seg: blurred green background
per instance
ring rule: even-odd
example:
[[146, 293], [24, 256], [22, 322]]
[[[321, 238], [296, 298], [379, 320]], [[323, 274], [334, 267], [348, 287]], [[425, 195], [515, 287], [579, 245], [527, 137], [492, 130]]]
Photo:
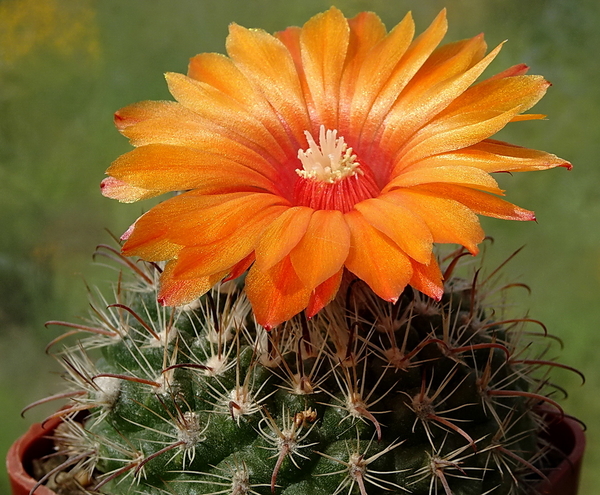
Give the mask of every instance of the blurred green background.
[[[600, 28], [600, 4], [593, 0], [259, 0], [0, 0], [0, 422], [0, 452], [5, 452], [11, 442], [33, 422], [41, 419], [57, 405], [38, 408], [21, 420], [19, 412], [26, 404], [59, 390], [58, 367], [44, 352], [44, 345], [61, 330], [43, 327], [47, 319], [72, 319], [87, 312], [86, 284], [104, 283], [109, 274], [90, 262], [96, 244], [111, 241], [105, 228], [119, 235], [148, 205], [123, 205], [101, 197], [98, 185], [108, 164], [130, 147], [112, 126], [112, 113], [121, 107], [143, 99], [169, 99], [162, 73], [168, 71], [185, 72], [188, 58], [202, 51], [223, 51], [229, 22], [275, 31], [301, 23], [334, 3], [350, 17], [363, 10], [374, 10], [390, 28], [412, 9], [420, 33], [443, 7], [448, 7], [450, 27], [446, 40], [456, 40], [485, 32], [489, 45], [509, 40], [488, 74], [523, 61], [532, 67], [531, 73], [541, 73], [554, 84], [535, 111], [550, 115], [547, 121], [512, 123], [499, 137], [529, 147], [547, 150], [573, 162], [575, 169], [501, 177], [510, 201], [537, 211], [538, 224], [483, 220], [486, 232], [496, 238], [487, 263], [495, 264], [523, 245], [527, 246], [506, 269], [506, 277], [529, 284], [533, 294], [515, 292], [516, 303], [530, 310], [531, 317], [540, 319], [567, 344], [561, 360], [584, 371], [589, 381], [582, 388], [576, 376], [558, 369], [555, 381], [569, 390], [570, 396], [563, 404], [566, 410], [588, 424], [588, 443], [581, 495], [593, 495], [600, 484], [600, 440], [600, 331], [600, 228], [600, 168], [596, 162], [600, 138]], [[4, 471], [0, 475], [0, 494], [9, 492]]]

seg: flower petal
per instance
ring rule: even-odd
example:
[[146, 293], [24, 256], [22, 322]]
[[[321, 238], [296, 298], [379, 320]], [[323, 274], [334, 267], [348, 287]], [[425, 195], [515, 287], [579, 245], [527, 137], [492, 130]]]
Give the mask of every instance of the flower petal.
[[193, 113], [178, 103], [171, 101], [143, 101], [125, 107], [114, 113], [114, 123], [118, 130], [123, 133], [131, 126], [143, 121], [151, 119], [164, 118], [169, 118], [187, 120], [193, 116]]
[[379, 17], [371, 12], [362, 12], [348, 20], [350, 31], [347, 59], [340, 85], [339, 113], [338, 117], [339, 125], [338, 129], [345, 135], [349, 129], [352, 122], [351, 114], [352, 110], [351, 104], [357, 89], [357, 80], [362, 67], [370, 58], [372, 48], [385, 38], [386, 34], [385, 26]]
[[572, 168], [571, 163], [560, 158], [555, 155], [542, 151], [530, 149], [491, 139], [487, 139], [470, 147], [457, 152], [458, 159], [463, 160], [463, 159], [488, 172], [519, 172], [540, 170], [544, 170], [556, 167]]
[[166, 265], [161, 277], [161, 282], [158, 298], [159, 303], [165, 306], [181, 306], [190, 303], [210, 290], [226, 273], [216, 274], [212, 276], [185, 280], [178, 279], [173, 277], [173, 272], [176, 265], [177, 261], [173, 260]]
[[411, 286], [430, 297], [436, 300], [441, 300], [444, 292], [443, 277], [435, 255], [432, 252], [431, 259], [425, 264], [412, 261], [413, 273], [410, 283]]
[[346, 268], [368, 284], [373, 291], [383, 299], [394, 302], [412, 278], [413, 268], [409, 258], [396, 245], [391, 239], [370, 225], [362, 215], [356, 210], [345, 214], [345, 218], [350, 228], [351, 236], [350, 250], [345, 264]]
[[414, 33], [414, 23], [409, 13], [370, 53], [357, 81], [356, 98], [353, 102], [352, 121], [352, 134], [361, 135], [360, 143], [362, 147], [373, 141], [376, 133], [399, 95], [443, 38], [447, 29], [446, 11], [442, 10], [426, 31], [419, 36], [411, 43]]
[[232, 23], [226, 43], [227, 52], [234, 63], [269, 103], [289, 129], [296, 142], [300, 143], [304, 138], [303, 131], [309, 129], [310, 122], [299, 78], [289, 51], [278, 39], [262, 30], [250, 30]]
[[399, 189], [382, 196], [383, 200], [392, 202], [403, 206], [411, 210], [422, 218], [429, 228], [433, 236], [433, 241], [437, 243], [457, 243], [463, 245], [474, 255], [478, 252], [477, 246], [484, 238], [484, 233], [480, 226], [478, 218], [469, 208], [457, 201], [438, 197], [433, 194], [421, 191], [416, 188]]
[[469, 67], [482, 42], [476, 37], [472, 43], [463, 45], [464, 50], [451, 59], [438, 70], [423, 76], [422, 80], [416, 77], [411, 81], [411, 85], [400, 95], [386, 119], [384, 129], [381, 136], [381, 146], [393, 154], [395, 150], [402, 150], [405, 155], [416, 145], [409, 138], [449, 105], [475, 81], [493, 60], [501, 49], [501, 45], [492, 50], [487, 56], [473, 66]]
[[520, 112], [520, 106], [506, 112], [499, 114], [495, 112], [475, 112], [468, 114], [460, 114], [447, 119], [435, 120], [417, 132], [410, 140], [397, 158], [397, 164], [394, 173], [423, 158], [471, 146], [493, 135], [506, 126], [511, 119]]
[[324, 125], [329, 129], [338, 129], [338, 106], [340, 86], [349, 40], [349, 28], [348, 23], [341, 11], [332, 6], [328, 11], [312, 17], [303, 27], [300, 34], [301, 57], [308, 88], [316, 111], [315, 119], [320, 125]]
[[304, 237], [314, 210], [307, 207], [294, 207], [288, 209], [274, 221], [269, 226], [263, 233], [256, 248], [256, 261], [257, 269], [263, 271], [269, 269], [290, 253], [290, 252], [300, 241]]
[[285, 149], [293, 153], [298, 151], [291, 142], [286, 129], [266, 99], [252, 85], [231, 59], [221, 54], [213, 53], [204, 53], [195, 56], [190, 61], [188, 68], [188, 76], [201, 82], [208, 84], [242, 104], [250, 113], [266, 127], [279, 143], [286, 143]]
[[493, 110], [499, 113], [508, 111], [519, 106], [523, 112], [534, 106], [544, 95], [550, 83], [540, 76], [517, 76], [498, 79], [489, 79], [476, 84], [468, 89], [451, 103], [446, 109], [437, 116], [438, 119], [449, 117], [463, 113], [487, 111]]
[[428, 184], [412, 189], [440, 197], [457, 201], [464, 205], [477, 214], [501, 219], [523, 221], [531, 221], [535, 220], [535, 214], [531, 211], [519, 207], [490, 194], [459, 185], [439, 183], [437, 184]]
[[273, 182], [273, 175], [269, 178], [257, 171], [230, 160], [222, 155], [217, 155], [186, 147], [161, 144], [150, 144], [131, 151], [119, 157], [109, 168], [106, 173], [115, 178], [139, 188], [164, 192], [195, 189], [201, 191], [213, 191], [218, 190], [222, 192], [249, 191], [261, 190], [278, 193], [277, 188]]
[[199, 278], [223, 271], [228, 272], [238, 263], [242, 261], [254, 251], [259, 238], [266, 226], [284, 211], [285, 207], [279, 206], [270, 206], [257, 211], [254, 216], [248, 218], [236, 228], [235, 235], [221, 237], [209, 235], [199, 241], [215, 238], [214, 242], [187, 246], [180, 251], [177, 256], [178, 262], [173, 274], [175, 278], [182, 279]]
[[429, 263], [433, 246], [433, 237], [425, 222], [410, 210], [401, 205], [377, 198], [364, 201], [356, 204], [355, 208], [360, 212], [369, 224], [379, 230], [397, 244], [407, 255], [421, 263]]
[[281, 323], [288, 320], [307, 307], [311, 294], [311, 290], [307, 289], [296, 274], [289, 258], [286, 257], [266, 271], [258, 270], [254, 265], [250, 270], [246, 278], [245, 289], [258, 323], [268, 330]]
[[318, 286], [312, 291], [306, 312], [307, 317], [311, 318], [333, 300], [339, 289], [343, 276], [344, 270], [342, 269]]
[[153, 249], [163, 252], [165, 243], [171, 249], [175, 246], [192, 246], [200, 244], [209, 244], [232, 234], [238, 227], [250, 221], [256, 212], [268, 207], [281, 204], [281, 198], [269, 194], [237, 193], [214, 195], [205, 195], [192, 191], [172, 198], [156, 206], [139, 218], [134, 227], [133, 231], [122, 249], [126, 255], [148, 256]]
[[384, 192], [392, 190], [401, 187], [410, 187], [418, 185], [438, 182], [445, 183], [459, 184], [501, 195], [503, 192], [499, 188], [497, 182], [486, 172], [474, 167], [462, 166], [419, 167], [419, 163], [404, 170], [386, 185]]
[[167, 73], [165, 76], [171, 93], [179, 103], [208, 122], [227, 130], [228, 135], [233, 139], [250, 140], [263, 156], [271, 156], [278, 161], [285, 161], [289, 155], [289, 148], [282, 147], [282, 143], [278, 142], [262, 123], [249, 113], [244, 105], [209, 85], [177, 73]]
[[111, 177], [107, 177], [100, 183], [101, 191], [103, 196], [125, 203], [132, 203], [137, 201], [154, 197], [164, 193], [164, 191], [147, 189], [134, 186], [124, 181]]
[[311, 217], [305, 235], [290, 253], [290, 259], [296, 272], [306, 287], [312, 290], [339, 271], [342, 267], [348, 255], [350, 243], [350, 233], [343, 214], [336, 210], [316, 210]]

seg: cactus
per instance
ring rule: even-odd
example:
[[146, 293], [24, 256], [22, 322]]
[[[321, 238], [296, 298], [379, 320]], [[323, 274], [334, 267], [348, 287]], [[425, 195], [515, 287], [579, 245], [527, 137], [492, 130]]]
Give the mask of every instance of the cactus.
[[[539, 435], [544, 428], [544, 408], [554, 415], [563, 413], [551, 397], [546, 373], [557, 363], [543, 359], [550, 346], [532, 346], [531, 342], [548, 336], [544, 326], [528, 318], [501, 320], [505, 294], [521, 284], [493, 287], [499, 273], [459, 277], [454, 274], [461, 251], [446, 258], [445, 294], [439, 303], [408, 287], [394, 305], [375, 296], [361, 280], [345, 279], [336, 299], [310, 321], [301, 314], [268, 332], [256, 324], [242, 287], [235, 281], [222, 283], [194, 303], [180, 308], [161, 307], [156, 297], [160, 267], [152, 263], [135, 263], [105, 245], [100, 250], [127, 267], [130, 277], [119, 277], [112, 304], [100, 297], [92, 306], [91, 317], [84, 325], [51, 321], [68, 329], [49, 346], [66, 345], [55, 355], [64, 368], [68, 391], [48, 399], [70, 397], [67, 405], [56, 414], [65, 420], [54, 434], [57, 453], [64, 456], [58, 468], [69, 471], [83, 493], [204, 494], [265, 494], [298, 495], [365, 494], [463, 495], [531, 493], [531, 485], [543, 476], [546, 447]], [[74, 334], [84, 337], [71, 343]]]

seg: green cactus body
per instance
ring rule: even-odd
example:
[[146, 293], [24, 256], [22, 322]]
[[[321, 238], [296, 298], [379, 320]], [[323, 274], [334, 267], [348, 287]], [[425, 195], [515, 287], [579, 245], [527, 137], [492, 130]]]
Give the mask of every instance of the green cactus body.
[[544, 394], [543, 362], [532, 357], [530, 346], [520, 343], [522, 321], [499, 322], [499, 311], [484, 304], [482, 283], [450, 277], [443, 300], [436, 302], [409, 288], [394, 305], [379, 299], [361, 282], [347, 282], [339, 297], [310, 321], [301, 315], [269, 332], [255, 324], [243, 290], [233, 282], [220, 285], [189, 308], [162, 308], [156, 301], [155, 266], [137, 266], [135, 280], [118, 285], [115, 303], [103, 309], [96, 303], [91, 324], [81, 328], [92, 335], [56, 354], [64, 365], [72, 399], [61, 413], [66, 421], [55, 434], [58, 451], [68, 456], [70, 468], [87, 472], [81, 483], [89, 492], [198, 495], [203, 494], [262, 494], [303, 495], [362, 494], [466, 495], [527, 493], [532, 480], [539, 479], [543, 449], [537, 435], [544, 425], [537, 408], [550, 401]]

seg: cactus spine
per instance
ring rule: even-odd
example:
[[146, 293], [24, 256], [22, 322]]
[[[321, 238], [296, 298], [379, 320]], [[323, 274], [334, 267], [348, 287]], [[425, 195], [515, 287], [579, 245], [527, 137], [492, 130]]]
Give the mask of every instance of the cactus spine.
[[545, 447], [539, 436], [545, 425], [539, 406], [549, 406], [559, 414], [561, 409], [548, 396], [546, 373], [554, 363], [541, 359], [548, 347], [530, 346], [531, 340], [544, 340], [545, 328], [535, 332], [533, 321], [525, 319], [501, 321], [501, 309], [488, 306], [491, 299], [502, 300], [503, 288], [491, 289], [493, 276], [464, 278], [450, 276], [461, 253], [449, 257], [444, 297], [439, 303], [409, 288], [394, 305], [378, 299], [362, 281], [347, 281], [337, 299], [309, 322], [302, 314], [269, 332], [255, 324], [245, 293], [235, 281], [221, 284], [191, 306], [165, 309], [156, 302], [158, 265], [134, 263], [113, 251], [109, 254], [128, 266], [133, 276], [117, 283], [114, 303], [94, 302], [90, 320], [85, 325], [50, 322], [68, 327], [67, 337], [81, 330], [83, 338], [57, 352], [68, 386], [69, 405], [57, 413], [66, 420], [54, 433], [58, 453], [64, 456], [64, 467], [76, 477], [81, 493], [206, 494], [268, 494], [297, 495], [366, 494], [463, 495], [530, 493], [532, 483], [543, 475]]

